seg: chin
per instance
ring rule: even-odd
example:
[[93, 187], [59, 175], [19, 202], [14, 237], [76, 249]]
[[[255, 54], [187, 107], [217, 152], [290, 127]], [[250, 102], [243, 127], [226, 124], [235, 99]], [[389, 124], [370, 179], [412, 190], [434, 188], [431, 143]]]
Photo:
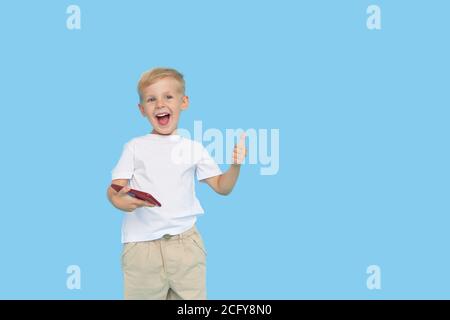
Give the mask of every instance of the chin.
[[169, 135], [173, 134], [176, 130], [176, 128], [160, 128], [157, 126], [153, 126], [153, 133], [159, 134], [162, 135]]
[[176, 130], [173, 130], [169, 132], [165, 131], [155, 130], [156, 135], [157, 134], [164, 135], [169, 135], [174, 134], [172, 133]]

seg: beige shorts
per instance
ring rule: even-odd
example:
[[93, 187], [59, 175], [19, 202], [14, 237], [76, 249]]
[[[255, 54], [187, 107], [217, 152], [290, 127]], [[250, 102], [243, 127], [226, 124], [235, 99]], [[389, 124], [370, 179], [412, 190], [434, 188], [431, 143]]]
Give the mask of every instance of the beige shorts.
[[187, 299], [191, 300], [198, 299], [206, 299], [206, 252], [202, 238], [194, 224], [192, 228], [178, 235], [166, 235], [160, 239], [150, 241], [125, 243], [122, 252], [122, 268], [124, 276], [124, 293], [125, 299], [153, 299], [166, 300]]

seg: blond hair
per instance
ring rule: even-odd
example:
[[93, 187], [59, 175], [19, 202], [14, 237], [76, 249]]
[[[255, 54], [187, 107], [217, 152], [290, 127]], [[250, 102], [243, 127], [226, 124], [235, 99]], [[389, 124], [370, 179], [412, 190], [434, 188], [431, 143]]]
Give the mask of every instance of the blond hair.
[[185, 92], [185, 83], [184, 78], [182, 74], [176, 70], [171, 68], [164, 68], [158, 67], [160, 68], [155, 68], [145, 72], [141, 76], [137, 88], [140, 100], [142, 101], [143, 97], [143, 90], [147, 87], [153, 84], [158, 80], [163, 79], [161, 78], [171, 77], [175, 79], [180, 83], [181, 88], [181, 92], [184, 96]]

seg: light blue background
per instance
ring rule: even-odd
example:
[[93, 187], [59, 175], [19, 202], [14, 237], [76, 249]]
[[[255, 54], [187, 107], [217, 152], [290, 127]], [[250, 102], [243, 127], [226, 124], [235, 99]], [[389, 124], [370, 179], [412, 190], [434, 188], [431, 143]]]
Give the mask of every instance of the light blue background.
[[[280, 129], [280, 170], [276, 176], [260, 176], [258, 165], [245, 165], [233, 194], [223, 198], [201, 184], [197, 190], [206, 212], [197, 222], [208, 251], [208, 295], [209, 299], [398, 298], [450, 298], [449, 219], [449, 48], [449, 1], [179, 1], [12, 1], [2, 3], [0, 16], [1, 48], [1, 127], [1, 230], [0, 298], [122, 299], [120, 226], [122, 213], [111, 206], [105, 196], [111, 173], [126, 140], [150, 132], [149, 124], [138, 114], [136, 84], [141, 72], [156, 66], [172, 66], [184, 73], [192, 106], [182, 116], [181, 127], [192, 128], [194, 120], [202, 120], [204, 128]], [[367, 5], [379, 4], [382, 11], [382, 31], [369, 31], [366, 27]], [[374, 263], [382, 268], [381, 291], [366, 289], [366, 268]], [[81, 7], [81, 31], [66, 29], [66, 7], [74, 3]], [[81, 290], [66, 289], [66, 268], [73, 263], [81, 267]]]

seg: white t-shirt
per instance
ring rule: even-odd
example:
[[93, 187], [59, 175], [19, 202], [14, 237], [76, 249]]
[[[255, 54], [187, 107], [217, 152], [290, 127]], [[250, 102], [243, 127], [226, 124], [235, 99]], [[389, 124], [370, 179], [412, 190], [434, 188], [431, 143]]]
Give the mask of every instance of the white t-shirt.
[[196, 221], [196, 216], [205, 213], [196, 196], [194, 173], [199, 181], [222, 173], [219, 167], [209, 154], [207, 150], [198, 142], [187, 139], [179, 135], [168, 135], [148, 134], [133, 139], [126, 143], [119, 161], [112, 171], [112, 179], [129, 179], [129, 186], [134, 189], [150, 193], [161, 203], [162, 207], [142, 207], [124, 215], [122, 227], [122, 243], [155, 240], [166, 234], [179, 234], [189, 229]]

